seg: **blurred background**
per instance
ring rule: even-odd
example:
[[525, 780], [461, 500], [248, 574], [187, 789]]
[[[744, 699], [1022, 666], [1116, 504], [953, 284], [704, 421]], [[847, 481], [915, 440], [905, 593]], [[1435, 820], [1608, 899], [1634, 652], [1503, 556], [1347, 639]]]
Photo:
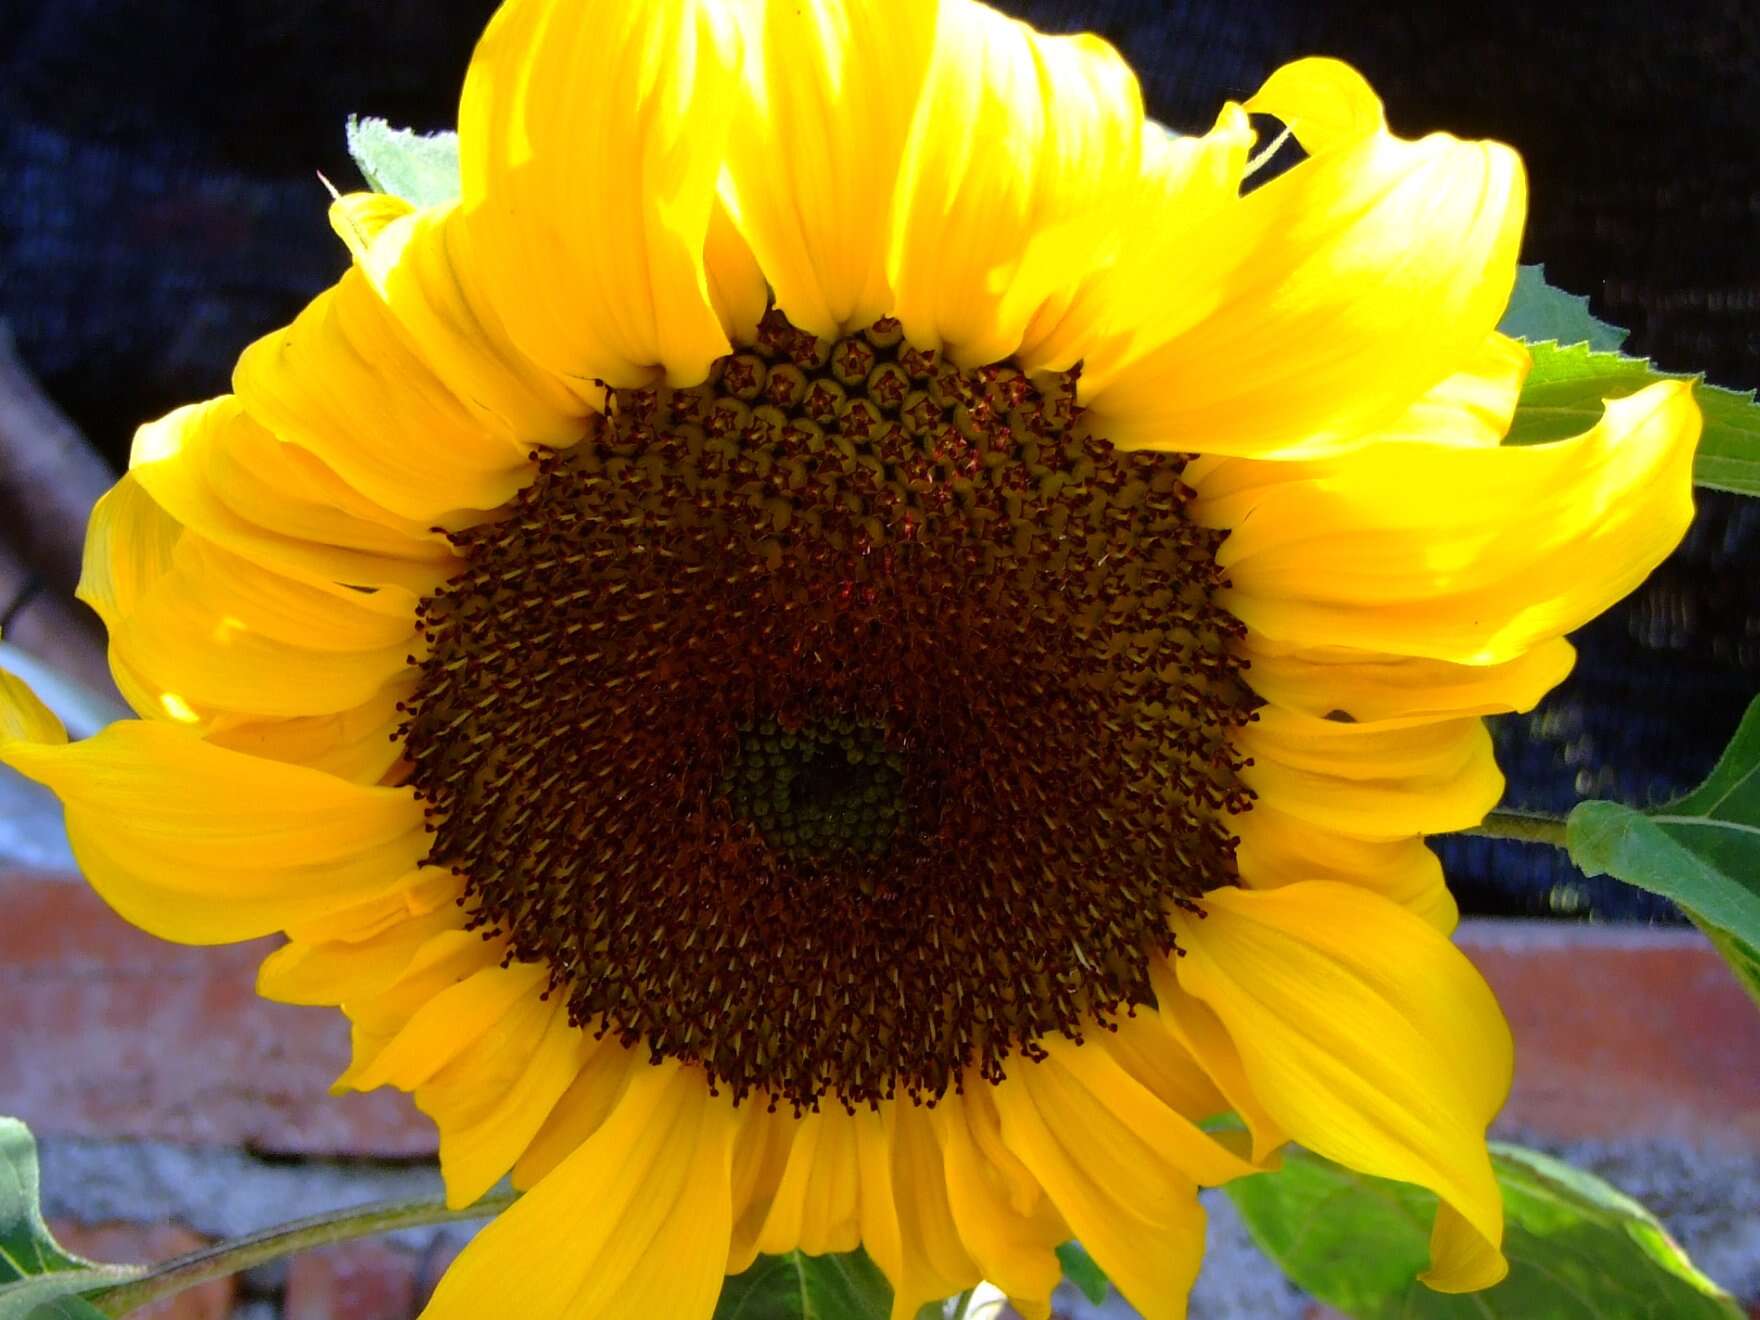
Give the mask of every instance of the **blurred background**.
[[[275, 0], [0, 0], [0, 613], [7, 658], [92, 726], [109, 715], [100, 630], [73, 597], [86, 510], [125, 462], [134, 426], [181, 403], [225, 391], [238, 350], [283, 323], [343, 269], [346, 255], [326, 226], [324, 176], [346, 191], [360, 185], [342, 136], [350, 112], [421, 129], [449, 128], [471, 46], [493, 7], [487, 0]], [[1334, 54], [1360, 67], [1382, 95], [1395, 130], [1502, 138], [1526, 157], [1532, 197], [1523, 257], [1631, 334], [1626, 350], [1740, 390], [1760, 385], [1760, 5], [1734, 0], [1656, 6], [1636, 3], [1369, 6], [1289, 0], [999, 0], [1044, 29], [1097, 31], [1122, 49], [1141, 77], [1150, 114], [1176, 129], [1204, 129], [1224, 99], [1246, 97], [1277, 64], [1302, 54]], [[432, 1138], [397, 1095], [327, 1099], [320, 1092], [341, 1058], [341, 1022], [253, 1000], [249, 974], [262, 949], [176, 951], [125, 929], [76, 884], [51, 810], [16, 783], [0, 785], [0, 870], [9, 918], [1, 922], [0, 1112], [19, 1112], [44, 1134], [45, 1181], [60, 1228], [94, 1253], [152, 1256], [303, 1211], [428, 1185]], [[1551, 848], [1450, 838], [1438, 845], [1467, 914], [1559, 918], [1554, 926], [1469, 929], [1467, 945], [1512, 1011], [1523, 1070], [1503, 1129], [1565, 1152], [1655, 1203], [1712, 1274], [1749, 1299], [1760, 1298], [1760, 1112], [1753, 1099], [1760, 1055], [1751, 1012], [1719, 966], [1661, 900], [1574, 872]], [[1688, 540], [1633, 596], [1580, 633], [1577, 673], [1535, 712], [1494, 723], [1512, 805], [1562, 811], [1583, 795], [1657, 801], [1702, 778], [1760, 686], [1760, 504], [1703, 491]], [[458, 1239], [445, 1233], [324, 1252], [200, 1295], [177, 1315], [402, 1316], [412, 1312]], [[1248, 1252], [1218, 1206], [1218, 1254], [1193, 1315], [1291, 1317], [1316, 1314]], [[1596, 921], [1566, 967], [1534, 961], [1565, 921]], [[52, 1070], [21, 1068], [26, 1053], [57, 1050]]]

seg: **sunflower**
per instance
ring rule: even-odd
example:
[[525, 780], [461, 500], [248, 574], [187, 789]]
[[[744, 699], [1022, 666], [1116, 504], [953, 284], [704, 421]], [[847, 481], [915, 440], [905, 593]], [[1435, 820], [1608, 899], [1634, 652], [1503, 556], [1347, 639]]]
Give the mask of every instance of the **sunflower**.
[[[1652, 385], [1573, 440], [1500, 449], [1528, 358], [1494, 329], [1511, 288], [1526, 194], [1519, 159], [1500, 144], [1395, 137], [1365, 81], [1335, 60], [1292, 63], [1198, 137], [1145, 122], [1135, 77], [1101, 40], [1045, 36], [977, 4], [508, 2], [478, 46], [461, 102], [462, 197], [420, 209], [388, 196], [343, 196], [331, 211], [353, 266], [294, 321], [244, 352], [230, 393], [141, 428], [128, 473], [94, 513], [82, 593], [108, 623], [114, 675], [139, 715], [74, 745], [12, 684], [0, 758], [59, 793], [81, 868], [119, 914], [164, 938], [202, 944], [286, 933], [259, 980], [274, 999], [341, 1006], [354, 1030], [344, 1088], [403, 1087], [436, 1123], [449, 1200], [467, 1205], [508, 1172], [523, 1193], [446, 1274], [427, 1315], [709, 1316], [723, 1277], [768, 1252], [866, 1250], [893, 1283], [898, 1318], [987, 1277], [1028, 1316], [1047, 1316], [1060, 1242], [1076, 1236], [1142, 1313], [1183, 1316], [1205, 1235], [1197, 1189], [1268, 1167], [1284, 1141], [1439, 1193], [1428, 1284], [1462, 1292], [1500, 1278], [1501, 1211], [1483, 1136], [1510, 1083], [1511, 1039], [1489, 990], [1448, 938], [1457, 913], [1422, 836], [1479, 822], [1502, 788], [1481, 715], [1530, 708], [1572, 665], [1566, 634], [1637, 584], [1684, 534], [1698, 416], [1685, 384]], [[1250, 114], [1280, 119], [1304, 158], [1263, 182]], [[1243, 1134], [1199, 1126], [1232, 1110]]]

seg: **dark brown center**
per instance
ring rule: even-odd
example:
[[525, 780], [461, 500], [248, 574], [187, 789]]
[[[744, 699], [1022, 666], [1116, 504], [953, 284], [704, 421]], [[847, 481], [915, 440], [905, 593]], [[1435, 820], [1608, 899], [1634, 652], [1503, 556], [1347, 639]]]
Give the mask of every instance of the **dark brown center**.
[[544, 962], [576, 1021], [705, 1069], [714, 1085], [808, 1107], [829, 1091], [848, 1106], [904, 1095], [926, 1102], [972, 1078], [998, 1081], [1010, 1050], [1035, 1058], [1047, 1033], [1075, 1035], [1150, 997], [1146, 958], [1175, 949], [1166, 914], [1235, 879], [1230, 814], [1248, 806], [1230, 736], [1252, 709], [1234, 650], [1241, 626], [1215, 603], [1217, 534], [1189, 520], [1178, 456], [1120, 452], [1080, 427], [1073, 372], [1034, 384], [1008, 364], [961, 370], [905, 343], [892, 320], [834, 344], [812, 338], [772, 311], [751, 348], [718, 361], [706, 383], [688, 390], [609, 390], [606, 414], [576, 448], [542, 457], [534, 480], [500, 519], [453, 536], [464, 566], [420, 611], [429, 649], [404, 730], [411, 782], [430, 807], [433, 863], [461, 873], [474, 926], [507, 939], [512, 959]]

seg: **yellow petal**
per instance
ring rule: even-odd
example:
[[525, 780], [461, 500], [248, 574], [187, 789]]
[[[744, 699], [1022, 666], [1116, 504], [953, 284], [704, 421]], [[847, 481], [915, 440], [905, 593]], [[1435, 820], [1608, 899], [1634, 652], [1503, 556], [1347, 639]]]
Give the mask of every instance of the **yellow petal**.
[[173, 550], [172, 564], [110, 629], [112, 660], [160, 692], [170, 692], [194, 707], [276, 717], [329, 715], [363, 706], [405, 671], [411, 652], [421, 652], [408, 602], [356, 593], [352, 600], [272, 571], [192, 534], [185, 534]]
[[[96, 503], [88, 520], [81, 577], [75, 594], [99, 615], [113, 640], [158, 581], [172, 570], [174, 549], [185, 533], [180, 523], [164, 512], [129, 472]], [[139, 672], [118, 652], [112, 640], [108, 655], [112, 676], [123, 699], [141, 718], [170, 719], [201, 725], [207, 717], [199, 712], [193, 721], [184, 717], [190, 713], [175, 703], [167, 707], [165, 686], [151, 674]]]
[[900, 1225], [900, 1205], [894, 1183], [892, 1134], [888, 1117], [862, 1106], [852, 1117], [857, 1143], [857, 1156], [861, 1169], [861, 1216], [863, 1248], [895, 1287], [905, 1275], [905, 1242]]
[[1170, 1032], [1158, 1014], [1141, 1008], [1134, 1017], [1126, 1017], [1116, 1022], [1117, 1031], [1091, 1033], [1087, 1045], [1101, 1051], [1168, 1110], [1189, 1120], [1201, 1120], [1226, 1113], [1232, 1105], [1175, 1034]]
[[939, 6], [931, 0], [808, 0], [767, 0], [754, 21], [722, 188], [729, 210], [775, 293], [776, 303], [795, 324], [827, 338], [871, 323], [892, 309], [886, 270], [894, 186], [933, 43]]
[[1129, 1123], [1054, 1064], [1017, 1064], [993, 1093], [1006, 1145], [1033, 1173], [1075, 1235], [1129, 1301], [1148, 1320], [1181, 1320], [1204, 1251], [1205, 1214], [1197, 1200], [1197, 1183], [1159, 1155], [1153, 1139], [1138, 1134]]
[[1508, 432], [1531, 364], [1531, 355], [1521, 341], [1493, 332], [1461, 369], [1440, 381], [1378, 435], [1380, 440], [1411, 440], [1479, 447], [1496, 447]]
[[446, 574], [455, 561], [443, 538], [397, 518], [362, 497], [309, 453], [282, 443], [247, 415], [236, 398], [230, 395], [178, 409], [136, 432], [129, 473], [165, 513], [188, 529], [255, 563], [342, 595], [361, 588], [402, 591], [411, 598], [426, 595]]
[[1277, 68], [1245, 106], [1249, 112], [1267, 114], [1280, 119], [1309, 155], [1319, 155], [1358, 143], [1385, 129], [1383, 107], [1366, 80], [1347, 63], [1328, 57], [1308, 57]]
[[498, 965], [482, 968], [462, 980], [439, 991], [418, 1008], [372, 1060], [352, 1069], [349, 1084], [360, 1091], [388, 1085], [412, 1091], [427, 1082], [439, 1069], [476, 1046], [481, 1039], [499, 1031], [503, 1023], [523, 1005], [536, 1002], [549, 977], [546, 965], [518, 962], [506, 967]]
[[419, 807], [407, 790], [358, 786], [314, 771], [225, 751], [167, 724], [128, 720], [112, 725], [93, 737], [65, 746], [18, 742], [0, 743], [0, 759], [56, 792], [65, 806], [69, 839], [84, 874], [107, 902], [129, 921], [161, 937], [188, 943], [215, 943], [252, 938], [393, 888], [430, 846]]
[[276, 719], [220, 714], [205, 726], [203, 736], [214, 745], [257, 756], [309, 767], [356, 783], [375, 784], [387, 781], [402, 754], [396, 734], [406, 717], [397, 707], [411, 698], [417, 685], [418, 672], [407, 668], [359, 705], [332, 714]]
[[770, 289], [746, 239], [741, 235], [724, 202], [718, 197], [711, 215], [704, 256], [710, 301], [721, 323], [737, 335], [748, 336], [768, 309]]
[[[351, 938], [295, 934], [291, 942], [269, 955], [259, 967], [256, 990], [264, 997], [287, 1003], [335, 1005], [374, 997], [405, 974], [421, 949], [442, 932], [461, 929], [464, 919], [461, 910], [449, 900], [424, 911], [413, 909], [410, 890], [400, 888], [371, 902], [344, 910], [351, 915], [366, 909], [384, 909], [383, 926]], [[454, 877], [442, 873], [456, 893], [459, 888]], [[308, 929], [325, 921], [300, 923]]]
[[[457, 901], [464, 892], [464, 879], [443, 868], [422, 865], [400, 878], [395, 887], [386, 892], [325, 914], [286, 926], [288, 938], [297, 942], [359, 941], [368, 939], [413, 920], [441, 911], [462, 913]], [[456, 925], [464, 925], [461, 914]]]
[[489, 510], [504, 504], [532, 475], [527, 448], [488, 431], [406, 343], [371, 285], [357, 268], [312, 301], [291, 324], [256, 341], [238, 358], [232, 386], [248, 413], [281, 440], [306, 448], [357, 490], [398, 516], [425, 523], [441, 522], [461, 510]]
[[[1107, 1043], [1096, 1041], [1078, 1045], [1058, 1036], [1041, 1042], [1050, 1058], [1030, 1069], [1018, 1065], [1015, 1071], [1041, 1106], [1070, 1116], [1086, 1110], [1101, 1129], [1131, 1133], [1131, 1141], [1117, 1150], [1122, 1163], [1125, 1149], [1165, 1166], [1186, 1180], [1211, 1187], [1260, 1171], [1217, 1138], [1197, 1126], [1198, 1115], [1183, 1113], [1126, 1069]], [[1199, 1084], [1196, 1079], [1183, 1080], [1172, 1098], [1183, 1099]], [[1145, 1019], [1140, 1031], [1167, 1035], [1160, 1021]], [[1170, 1035], [1164, 1049], [1169, 1056], [1179, 1048]], [[1162, 1059], [1160, 1072], [1175, 1066], [1170, 1058]], [[1142, 1063], [1141, 1052], [1123, 1056]], [[1158, 1175], [1146, 1174], [1152, 1187]]]
[[1688, 383], [1662, 382], [1608, 405], [1602, 422], [1584, 435], [1552, 444], [1484, 449], [1393, 443], [1310, 469], [1293, 481], [1264, 485], [1217, 555], [1235, 585], [1220, 597], [1229, 610], [1258, 633], [1290, 644], [1341, 646], [1471, 664], [1498, 664], [1580, 625], [1636, 586], [1679, 541], [1692, 517], [1691, 461], [1701, 422]]
[[1471, 361], [1503, 313], [1512, 284], [1526, 198], [1520, 159], [1505, 146], [1434, 135], [1413, 143], [1385, 132], [1379, 114], [1342, 87], [1336, 62], [1303, 61], [1274, 75], [1248, 108], [1293, 119], [1326, 148], [1234, 203], [1188, 224], [1176, 208], [1132, 215], [1130, 244], [1105, 279], [1105, 315], [1098, 318], [1081, 380], [1089, 427], [1122, 446], [1279, 458], [1320, 455], [1354, 448], [1405, 414], [1416, 400]]
[[1242, 781], [1269, 805], [1292, 817], [1368, 839], [1392, 839], [1477, 825], [1500, 798], [1503, 785], [1487, 731], [1476, 717], [1427, 722], [1341, 723], [1270, 706], [1236, 734], [1236, 746], [1253, 761], [1241, 773]]
[[1206, 920], [1175, 919], [1186, 955], [1175, 963], [1180, 985], [1210, 1006], [1224, 1025], [1263, 1105], [1294, 1139], [1351, 1169], [1421, 1185], [1436, 1191], [1453, 1212], [1437, 1217], [1427, 1283], [1445, 1290], [1467, 1290], [1494, 1284], [1508, 1269], [1501, 1255], [1502, 1205], [1485, 1146], [1485, 1128], [1507, 1095], [1512, 1065], [1510, 1034], [1490, 991], [1468, 961], [1430, 926], [1392, 904], [1350, 886], [1313, 882], [1264, 893], [1222, 889], [1206, 896]]
[[653, 1069], [647, 1062], [645, 1050], [625, 1049], [611, 1035], [593, 1043], [589, 1032], [588, 1041], [595, 1048], [582, 1060], [577, 1074], [514, 1166], [512, 1181], [517, 1188], [528, 1189], [537, 1184], [595, 1134], [617, 1109], [633, 1080]]
[[155, 503], [132, 474], [126, 474], [96, 502], [89, 519], [77, 596], [97, 613], [111, 633], [136, 610], [144, 596], [173, 566], [173, 552], [183, 534], [182, 526]]
[[1153, 958], [1148, 968], [1162, 1026], [1203, 1071], [1228, 1102], [1228, 1108], [1246, 1124], [1250, 1137], [1250, 1159], [1256, 1166], [1273, 1167], [1278, 1150], [1288, 1141], [1288, 1135], [1259, 1101], [1231, 1039], [1212, 1009], [1183, 990], [1169, 962]]
[[[1148, 120], [1142, 124], [1138, 177], [1119, 209], [1120, 215], [1148, 215], [1193, 228], [1208, 216], [1235, 203], [1255, 137], [1245, 109], [1232, 101], [1224, 106], [1211, 130], [1201, 136], [1180, 135]], [[1029, 370], [1065, 371], [1089, 357], [1104, 356], [1108, 335], [1121, 344], [1131, 339], [1132, 327], [1116, 325], [1108, 292], [1118, 293], [1111, 269], [1103, 268], [1075, 288], [1066, 306], [1057, 301], [1047, 304], [1029, 325], [1018, 356]]]
[[409, 695], [405, 659], [414, 646], [412, 604], [407, 593], [341, 593], [284, 576], [185, 529], [155, 502], [131, 472], [97, 503], [89, 523], [79, 595], [105, 620], [111, 666], [123, 695], [143, 718], [169, 719], [195, 727], [221, 745], [375, 782], [395, 759], [396, 700]]
[[860, 1171], [857, 1156], [855, 1127], [843, 1109], [828, 1105], [817, 1113], [808, 1112], [793, 1122], [794, 1130], [782, 1174], [756, 1244], [758, 1252], [779, 1254], [798, 1249], [812, 1255], [852, 1251], [860, 1240]]
[[1359, 723], [1409, 719], [1486, 715], [1530, 710], [1569, 674], [1575, 659], [1575, 649], [1561, 638], [1546, 639], [1504, 663], [1485, 665], [1457, 664], [1442, 660], [1359, 651], [1341, 647], [1305, 647], [1280, 643], [1251, 632], [1239, 648], [1249, 661], [1248, 681], [1257, 693], [1278, 705], [1310, 716]]
[[592, 1052], [591, 1036], [569, 1023], [567, 1002], [562, 995], [542, 1000], [534, 993], [514, 1004], [495, 1025], [414, 1092], [415, 1105], [434, 1120], [439, 1133], [441, 1166], [448, 1204], [456, 1208], [475, 1202], [513, 1166], [578, 1074], [584, 1057]]
[[[478, 932], [462, 929], [462, 923], [451, 923], [428, 935], [407, 957], [402, 968], [389, 978], [379, 973], [360, 979], [340, 1002], [351, 1023], [351, 1064], [332, 1085], [333, 1093], [365, 1088], [361, 1080], [378, 1072], [380, 1055], [402, 1039], [399, 1050], [407, 1067], [415, 1040], [404, 1035], [407, 1027], [434, 999], [502, 962], [502, 945], [484, 940]], [[471, 994], [481, 994], [486, 984], [481, 981]]]
[[732, 1177], [734, 1220], [726, 1273], [741, 1274], [755, 1263], [758, 1255], [758, 1239], [769, 1217], [769, 1213], [791, 1157], [793, 1141], [800, 1128], [795, 1117], [786, 1107], [772, 1114], [763, 1105], [746, 1106], [746, 1120], [736, 1141]]
[[13, 757], [22, 753], [22, 745], [63, 746], [67, 740], [66, 730], [59, 718], [50, 711], [23, 680], [4, 670], [0, 670], [0, 763], [15, 765]]
[[909, 1103], [891, 1106], [886, 1116], [892, 1148], [892, 1192], [897, 1212], [901, 1250], [897, 1273], [888, 1272], [894, 1289], [892, 1320], [913, 1320], [923, 1304], [944, 1299], [982, 1281], [982, 1273], [963, 1246], [948, 1198], [948, 1182], [931, 1112], [920, 1106]]
[[1266, 799], [1232, 822], [1239, 839], [1235, 856], [1241, 883], [1250, 889], [1273, 889], [1297, 882], [1323, 880], [1360, 886], [1412, 911], [1446, 935], [1458, 925], [1458, 908], [1446, 885], [1439, 860], [1418, 834], [1389, 839], [1364, 839], [1315, 821], [1286, 814]]
[[1070, 1236], [1069, 1230], [1034, 1181], [1032, 1202], [1023, 1207], [1010, 1199], [1016, 1179], [994, 1166], [989, 1152], [999, 1151], [1030, 1180], [1022, 1165], [1002, 1144], [999, 1120], [987, 1086], [981, 1084], [960, 1095], [945, 1096], [934, 1111], [935, 1128], [941, 1144], [949, 1207], [961, 1243], [987, 1280], [1007, 1293], [1017, 1310], [1026, 1315], [1048, 1316], [1050, 1297], [1062, 1275], [1055, 1248]]
[[[1524, 343], [1493, 331], [1462, 366], [1423, 394], [1399, 417], [1376, 432], [1373, 442], [1402, 441], [1485, 448], [1499, 446], [1510, 427], [1532, 360]], [[1294, 461], [1232, 458], [1212, 455], [1190, 462], [1181, 476], [1201, 496], [1189, 511], [1206, 526], [1230, 528], [1252, 509], [1258, 489], [1327, 471], [1326, 460]]]
[[934, 52], [901, 168], [892, 221], [889, 273], [905, 335], [919, 347], [946, 347], [956, 362], [967, 365], [996, 361], [1016, 352], [1034, 318], [1049, 306], [1060, 309], [1111, 251], [1122, 204], [1137, 188], [1143, 124], [1140, 93], [1134, 76], [1111, 46], [1092, 36], [1049, 37], [971, 0], [948, 0], [942, 5]]
[[356, 261], [363, 261], [381, 233], [394, 222], [408, 215], [417, 208], [410, 201], [392, 194], [368, 191], [345, 194], [335, 198], [328, 212], [328, 219], [332, 229], [348, 248]]
[[729, 8], [699, 0], [660, 5], [634, 0], [578, 6], [547, 0], [513, 0], [497, 11], [470, 64], [460, 110], [462, 204], [476, 271], [513, 343], [536, 362], [558, 375], [624, 386], [647, 382], [660, 370], [673, 385], [696, 384], [729, 343], [709, 298], [703, 256], [717, 180], [738, 108], [739, 35]]
[[700, 1072], [669, 1066], [644, 1068], [606, 1124], [477, 1236], [448, 1270], [423, 1314], [424, 1320], [480, 1320], [484, 1316], [655, 1317], [708, 1320], [721, 1287], [730, 1234], [732, 1138], [740, 1119], [724, 1098], [710, 1098]]
[[353, 249], [357, 267], [412, 350], [439, 379], [482, 430], [522, 446], [566, 447], [582, 434], [584, 418], [604, 395], [592, 382], [572, 380], [542, 368], [516, 348], [496, 312], [471, 247], [470, 229], [456, 203], [396, 215], [372, 234], [367, 246]]

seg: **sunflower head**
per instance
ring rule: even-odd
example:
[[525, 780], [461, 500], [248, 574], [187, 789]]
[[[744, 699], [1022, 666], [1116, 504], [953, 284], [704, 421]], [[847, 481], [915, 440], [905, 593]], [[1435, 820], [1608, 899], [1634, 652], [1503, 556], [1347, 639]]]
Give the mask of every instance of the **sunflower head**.
[[[1501, 1209], [1483, 1138], [1510, 1080], [1509, 1035], [1484, 983], [1446, 939], [1455, 911], [1423, 835], [1476, 823], [1502, 789], [1480, 716], [1529, 707], [1570, 668], [1569, 632], [1638, 582], [1685, 530], [1697, 416], [1686, 386], [1645, 389], [1570, 441], [1500, 448], [1528, 359], [1493, 329], [1512, 284], [1524, 199], [1520, 162], [1497, 144], [1393, 136], [1363, 79], [1334, 60], [1291, 64], [1198, 136], [1148, 124], [1130, 70], [1098, 39], [1047, 37], [975, 3], [510, 1], [479, 45], [461, 104], [462, 197], [436, 206], [343, 197], [332, 214], [355, 263], [292, 323], [244, 351], [230, 394], [143, 427], [128, 474], [94, 514], [83, 593], [109, 624], [114, 674], [140, 716], [72, 746], [10, 687], [0, 702], [0, 758], [57, 789], [85, 874], [122, 915], [168, 938], [207, 943], [285, 932], [260, 981], [273, 998], [340, 1005], [354, 1028], [345, 1086], [399, 1085], [437, 1122], [449, 1198], [465, 1205], [509, 1171], [525, 1196], [480, 1236], [440, 1285], [430, 1315], [709, 1316], [723, 1278], [763, 1252], [867, 1250], [894, 1286], [898, 1318], [987, 1276], [1040, 1318], [1074, 1235], [1146, 1316], [1180, 1316], [1203, 1249], [1197, 1189], [1264, 1168], [1284, 1141], [1439, 1192], [1429, 1284], [1464, 1291], [1501, 1277]], [[1255, 112], [1280, 118], [1307, 155], [1248, 190]], [[1199, 1126], [1225, 1110], [1245, 1121], [1244, 1142]]]
[[505, 940], [511, 958], [544, 965], [576, 1024], [700, 1068], [737, 1103], [755, 1090], [802, 1110], [833, 1089], [846, 1108], [905, 1096], [930, 1104], [967, 1076], [999, 1083], [1011, 1052], [1038, 1059], [1045, 1034], [1072, 1037], [1151, 997], [1144, 952], [1176, 948], [1166, 914], [1235, 879], [1229, 815], [1248, 804], [1231, 740], [1253, 703], [1239, 676], [1239, 626], [1216, 602], [1218, 533], [1192, 522], [1178, 457], [1118, 451], [1084, 425], [1074, 370], [1032, 380], [1010, 363], [963, 369], [907, 342], [893, 318], [833, 341], [812, 336], [772, 309], [742, 351], [716, 360], [699, 386], [610, 389], [582, 442], [545, 458], [504, 517], [451, 534], [463, 567], [418, 608], [423, 676], [398, 735], [436, 834], [426, 862], [462, 876], [471, 928]]

